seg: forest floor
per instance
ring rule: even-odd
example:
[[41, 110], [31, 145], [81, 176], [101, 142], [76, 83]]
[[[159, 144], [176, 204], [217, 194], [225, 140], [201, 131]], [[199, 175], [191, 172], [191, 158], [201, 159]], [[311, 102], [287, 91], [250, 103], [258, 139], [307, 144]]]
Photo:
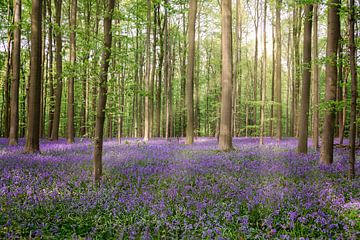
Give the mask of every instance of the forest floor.
[[[121, 144], [114, 140], [105, 142], [103, 155], [104, 177], [99, 188], [92, 183], [92, 143], [88, 140], [77, 139], [75, 144], [69, 145], [63, 140], [53, 142], [42, 140], [41, 145], [42, 154], [29, 155], [23, 154], [24, 140], [17, 147], [7, 147], [7, 139], [0, 139], [0, 239], [28, 238], [123, 239], [265, 239], [274, 238], [287, 239], [300, 238], [345, 239], [357, 239], [360, 235], [360, 177], [350, 182], [346, 177], [348, 156], [345, 148], [336, 148], [334, 165], [327, 167], [318, 165], [319, 153], [313, 150], [306, 156], [295, 153], [296, 139], [285, 139], [278, 145], [275, 140], [265, 139], [265, 146], [259, 146], [256, 138], [234, 138], [235, 151], [219, 152], [215, 138], [198, 138], [193, 146], [185, 146], [182, 139], [169, 142], [162, 139], [151, 140], [147, 144], [135, 139], [123, 140]], [[355, 172], [360, 173], [360, 162], [358, 158]]]

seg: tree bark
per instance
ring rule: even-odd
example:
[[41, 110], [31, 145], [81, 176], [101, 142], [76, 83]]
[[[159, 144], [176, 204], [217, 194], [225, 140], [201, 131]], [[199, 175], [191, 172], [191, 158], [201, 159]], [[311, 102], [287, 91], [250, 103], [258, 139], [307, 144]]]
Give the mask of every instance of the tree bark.
[[333, 161], [333, 143], [334, 139], [335, 117], [335, 111], [336, 111], [334, 102], [336, 101], [337, 72], [337, 55], [339, 36], [340, 30], [339, 7], [339, 0], [329, 0], [328, 19], [327, 44], [326, 57], [327, 55], [326, 72], [326, 84], [325, 101], [328, 105], [324, 116], [324, 120], [322, 138], [322, 142], [320, 158], [320, 163], [324, 165], [330, 165]]
[[263, 28], [264, 40], [263, 44], [264, 48], [263, 65], [263, 70], [262, 75], [263, 73], [262, 96], [261, 110], [260, 137], [260, 145], [263, 145], [264, 143], [265, 120], [265, 113], [266, 93], [266, 83], [267, 79], [266, 75], [267, 71], [267, 58], [266, 39], [266, 29], [267, 5], [266, 1], [264, 1], [264, 17]]
[[[87, 89], [89, 84], [87, 80], [89, 72], [89, 63], [90, 51], [89, 47], [84, 48], [86, 49], [87, 53], [85, 58], [84, 59], [84, 65], [87, 66], [83, 76], [82, 83], [82, 100], [84, 104], [81, 105], [81, 113], [80, 111], [81, 118], [80, 131], [80, 135], [84, 137], [87, 133], [87, 119], [88, 99], [88, 93]], [[87, 42], [90, 40], [90, 30], [91, 10], [91, 1], [86, 2], [86, 20], [85, 22], [86, 34], [85, 38]]]
[[[162, 73], [164, 54], [164, 37], [163, 35], [164, 27], [161, 27], [161, 19], [159, 15], [158, 20], [158, 25], [160, 37], [159, 42], [160, 48], [159, 59], [157, 75], [157, 79], [156, 100], [156, 109], [155, 113], [156, 117], [156, 123], [155, 136], [160, 138], [161, 134], [161, 110], [162, 106], [161, 102], [162, 82]], [[160, 14], [160, 10], [158, 7], [158, 14]]]
[[109, 61], [111, 53], [112, 37], [111, 26], [112, 28], [112, 18], [114, 7], [115, 0], [108, 0], [106, 8], [107, 13], [104, 18], [104, 48], [102, 56], [101, 70], [100, 75], [99, 89], [98, 102], [96, 114], [95, 132], [94, 149], [93, 155], [94, 161], [94, 180], [97, 184], [100, 182], [102, 175], [102, 160], [103, 138], [104, 124], [105, 116], [105, 112], [107, 97], [107, 78], [109, 65]]
[[281, 91], [281, 27], [280, 22], [281, 6], [282, 2], [281, 0], [277, 0], [276, 3], [276, 67], [275, 72], [276, 70], [275, 89], [276, 116], [277, 130], [277, 134], [276, 134], [278, 141], [280, 141], [282, 137], [282, 112]]
[[356, 130], [356, 116], [357, 112], [356, 110], [357, 102], [356, 104], [357, 96], [357, 76], [355, 54], [356, 54], [355, 35], [355, 7], [354, 0], [349, 0], [349, 14], [348, 18], [349, 30], [349, 58], [350, 62], [351, 84], [351, 104], [350, 127], [350, 140], [349, 163], [349, 178], [354, 180], [355, 176], [355, 152]]
[[74, 80], [75, 78], [74, 73], [76, 73], [76, 31], [75, 33], [77, 22], [76, 24], [77, 6], [77, 0], [71, 0], [70, 27], [70, 63], [73, 70], [68, 83], [68, 88], [67, 111], [67, 142], [71, 144], [72, 143], [74, 142], [75, 133], [74, 130]]
[[232, 15], [231, 0], [222, 0], [221, 7], [221, 30], [222, 42], [221, 40], [222, 48], [222, 82], [221, 105], [220, 134], [219, 137], [219, 148], [224, 151], [231, 150], [232, 148], [231, 118], [232, 116]]
[[319, 148], [319, 94], [319, 73], [318, 52], [318, 4], [315, 4], [314, 7], [313, 11], [314, 17], [313, 22], [313, 59], [315, 60], [313, 66], [313, 110], [314, 108], [313, 115], [313, 127], [312, 131], [313, 135], [312, 134], [313, 140], [313, 147], [315, 148]]
[[39, 142], [40, 114], [41, 80], [41, 72], [42, 38], [42, 14], [38, 14], [42, 12], [42, 0], [32, 0], [31, 27], [31, 46], [30, 69], [29, 96], [28, 119], [27, 134], [26, 141], [25, 152], [30, 153], [35, 153], [40, 151]]
[[150, 83], [151, 79], [150, 70], [151, 63], [150, 62], [150, 45], [151, 25], [151, 0], [147, 0], [147, 20], [146, 37], [146, 41], [145, 46], [146, 50], [145, 77], [145, 89], [146, 93], [145, 98], [145, 115], [144, 136], [144, 141], [148, 141], [150, 136], [150, 130], [151, 132], [150, 125], [150, 99], [148, 99], [153, 97], [149, 97], [150, 95]]
[[188, 63], [187, 68], [186, 91], [186, 99], [187, 115], [186, 138], [186, 144], [192, 144], [194, 140], [194, 130], [193, 126], [194, 118], [194, 110], [193, 91], [194, 83], [193, 85], [194, 73], [194, 66], [195, 44], [195, 27], [197, 7], [197, 0], [190, 0], [189, 6], [188, 39]]
[[234, 80], [233, 85], [234, 83], [233, 98], [233, 136], [241, 135], [240, 134], [240, 127], [241, 115], [241, 111], [239, 111], [240, 107], [241, 95], [241, 69], [239, 65], [241, 61], [241, 45], [242, 31], [241, 27], [242, 23], [241, 12], [241, 5], [240, 0], [236, 0], [236, 13], [235, 42], [236, 45], [235, 50], [235, 58], [234, 73], [234, 77], [233, 75]]
[[149, 126], [150, 130], [149, 132], [149, 136], [151, 139], [153, 135], [154, 115], [154, 87], [156, 72], [157, 56], [157, 22], [158, 14], [157, 14], [159, 6], [155, 4], [154, 7], [153, 31], [153, 53], [152, 66], [150, 84], [150, 89], [149, 110]]
[[199, 91], [200, 73], [201, 69], [200, 68], [201, 64], [200, 63], [201, 61], [200, 54], [201, 30], [201, 6], [201, 1], [197, 13], [197, 19], [198, 17], [197, 26], [197, 45], [196, 50], [197, 54], [196, 59], [196, 78], [195, 76], [194, 80], [195, 89], [194, 87], [195, 93], [195, 99], [194, 120], [195, 118], [194, 124], [195, 136], [199, 136], [200, 132], [200, 95]]
[[271, 114], [269, 126], [269, 132], [270, 136], [274, 136], [273, 132], [274, 118], [274, 108], [275, 90], [275, 69], [276, 63], [275, 52], [276, 44], [275, 33], [274, 12], [272, 12], [272, 55], [272, 70], [271, 89], [271, 105], [270, 114]]
[[[4, 132], [4, 136], [9, 137], [10, 114], [10, 94], [12, 67], [12, 61], [13, 35], [13, 31], [10, 27], [7, 32], [7, 50], [6, 69], [4, 85], [4, 103], [5, 101], [3, 120]], [[13, 14], [12, 9], [13, 8], [11, 5], [12, 1], [8, 1], [8, 20], [10, 23], [13, 17], [12, 14]]]
[[56, 44], [56, 78], [57, 82], [55, 100], [55, 105], [54, 118], [52, 130], [51, 140], [58, 140], [61, 109], [62, 87], [62, 43], [61, 22], [62, 0], [55, 0], [56, 20], [57, 29], [55, 38]]
[[18, 141], [18, 133], [19, 111], [19, 94], [20, 72], [20, 62], [21, 40], [21, 30], [20, 26], [21, 20], [21, 0], [14, 0], [14, 36], [12, 58], [12, 70], [13, 70], [11, 87], [10, 106], [11, 107], [10, 112], [10, 122], [9, 141], [9, 145], [17, 145]]
[[311, 81], [310, 83], [311, 73], [311, 42], [312, 20], [312, 15], [313, 5], [308, 3], [305, 7], [304, 31], [303, 64], [303, 71], [302, 92], [300, 113], [299, 128], [298, 151], [300, 153], [308, 153], [308, 126], [310, 95], [310, 87]]

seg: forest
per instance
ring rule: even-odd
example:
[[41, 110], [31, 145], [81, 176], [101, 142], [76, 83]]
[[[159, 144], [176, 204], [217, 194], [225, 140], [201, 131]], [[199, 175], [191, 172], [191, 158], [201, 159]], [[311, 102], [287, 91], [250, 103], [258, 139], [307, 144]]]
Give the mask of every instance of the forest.
[[352, 0], [29, 0], [1, 0], [0, 8], [0, 239], [360, 239], [360, 117], [358, 91], [360, 43], [359, 31], [360, 1]]

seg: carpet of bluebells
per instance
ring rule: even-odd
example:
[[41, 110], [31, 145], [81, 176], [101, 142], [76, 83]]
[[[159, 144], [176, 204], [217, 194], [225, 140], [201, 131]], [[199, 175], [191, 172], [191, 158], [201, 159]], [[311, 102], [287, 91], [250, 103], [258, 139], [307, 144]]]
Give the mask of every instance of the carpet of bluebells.
[[[0, 139], [0, 239], [37, 238], [78, 239], [289, 239], [360, 239], [360, 177], [350, 182], [346, 177], [348, 156], [346, 148], [335, 149], [335, 162], [331, 167], [318, 166], [319, 153], [313, 150], [307, 155], [296, 154], [296, 139], [286, 139], [279, 143], [267, 138], [264, 146], [259, 146], [256, 138], [234, 138], [235, 151], [219, 152], [215, 138], [198, 138], [193, 146], [185, 146], [182, 138], [169, 141], [160, 139], [152, 140], [147, 143], [134, 139], [123, 140], [121, 144], [114, 140], [105, 142], [103, 159], [104, 177], [100, 187], [92, 183], [92, 143], [88, 140], [77, 139], [76, 144], [68, 145], [63, 139], [58, 142], [41, 141], [41, 154], [29, 155], [23, 154], [24, 140], [17, 147], [7, 147], [7, 139]], [[357, 159], [356, 172], [360, 173], [360, 165]]]

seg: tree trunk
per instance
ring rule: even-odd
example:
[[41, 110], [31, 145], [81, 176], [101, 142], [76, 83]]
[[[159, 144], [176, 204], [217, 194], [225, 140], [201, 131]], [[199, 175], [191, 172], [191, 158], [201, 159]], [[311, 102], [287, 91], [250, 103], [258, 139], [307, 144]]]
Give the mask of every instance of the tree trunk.
[[338, 75], [337, 97], [337, 101], [340, 103], [344, 103], [343, 108], [342, 110], [339, 110], [336, 116], [337, 117], [338, 129], [339, 144], [343, 144], [345, 128], [346, 114], [346, 96], [347, 95], [343, 94], [345, 89], [346, 89], [346, 72], [343, 65], [344, 59], [343, 49], [341, 36], [340, 34], [339, 45], [339, 50], [338, 54], [339, 58]]
[[18, 141], [18, 133], [19, 111], [19, 93], [20, 71], [20, 62], [21, 40], [21, 31], [20, 27], [21, 19], [21, 0], [14, 0], [14, 37], [12, 57], [12, 70], [13, 70], [11, 87], [10, 108], [11, 106], [10, 115], [10, 122], [9, 141], [9, 145], [17, 145]]
[[255, 33], [255, 41], [254, 58], [254, 62], [253, 85], [253, 97], [254, 101], [253, 112], [253, 126], [254, 136], [258, 135], [257, 134], [257, 105], [257, 98], [258, 78], [258, 38], [259, 18], [259, 0], [254, 0], [256, 1], [255, 6], [255, 17], [254, 21]]
[[47, 3], [48, 11], [48, 19], [49, 23], [48, 38], [48, 47], [49, 61], [48, 65], [49, 65], [48, 69], [49, 73], [48, 72], [49, 93], [49, 99], [48, 128], [48, 138], [51, 138], [53, 124], [54, 114], [54, 96], [53, 75], [53, 36], [52, 15], [52, 8], [51, 6], [52, 0], [48, 0], [48, 5]]
[[263, 28], [264, 40], [263, 44], [264, 48], [263, 65], [263, 69], [262, 73], [263, 75], [262, 94], [261, 113], [260, 135], [260, 145], [262, 145], [264, 144], [264, 140], [265, 120], [265, 113], [266, 93], [266, 84], [267, 76], [266, 78], [267, 68], [267, 58], [266, 39], [266, 26], [267, 8], [267, 4], [268, 3], [264, 2], [264, 17]]
[[344, 103], [342, 111], [339, 111], [339, 125], [340, 123], [339, 132], [339, 144], [343, 144], [345, 135], [346, 120], [347, 114], [347, 78], [348, 76], [346, 70], [343, 82], [343, 86], [340, 90], [340, 94], [342, 95], [342, 100]]
[[41, 93], [40, 95], [41, 87], [41, 72], [42, 38], [42, 14], [38, 14], [42, 12], [42, 0], [32, 0], [31, 28], [31, 46], [30, 69], [30, 77], [28, 117], [27, 134], [25, 152], [30, 153], [35, 153], [40, 151], [39, 142], [40, 115], [40, 101]]
[[57, 82], [55, 100], [55, 105], [54, 118], [52, 130], [51, 140], [58, 140], [59, 130], [60, 119], [61, 109], [62, 87], [62, 40], [61, 25], [61, 21], [62, 1], [60, 0], [55, 0], [56, 20], [57, 29], [56, 34], [56, 69], [56, 78]]
[[[83, 76], [82, 83], [82, 100], [84, 104], [81, 105], [81, 109], [80, 113], [81, 117], [80, 124], [80, 134], [83, 138], [87, 133], [87, 119], [88, 99], [87, 88], [89, 84], [87, 80], [89, 72], [89, 64], [90, 50], [87, 46], [86, 49], [87, 53], [83, 63], [86, 67], [86, 69]], [[91, 0], [86, 3], [86, 31], [86, 37], [85, 35], [86, 42], [89, 42], [91, 13]]]
[[357, 96], [357, 78], [355, 54], [356, 54], [355, 35], [355, 7], [354, 0], [349, 0], [349, 14], [348, 18], [349, 30], [349, 58], [350, 62], [351, 84], [351, 105], [350, 128], [350, 140], [349, 163], [349, 178], [354, 180], [355, 176], [355, 151], [356, 129], [356, 112], [357, 114], [356, 108], [357, 102], [356, 104]]
[[74, 129], [74, 80], [75, 78], [74, 73], [76, 73], [76, 33], [75, 31], [77, 23], [76, 24], [77, 6], [77, 0], [72, 0], [71, 2], [70, 31], [70, 63], [73, 70], [68, 83], [68, 88], [67, 111], [67, 142], [69, 143], [73, 143], [74, 141], [75, 134]]
[[146, 40], [145, 46], [146, 50], [146, 57], [145, 62], [146, 60], [145, 67], [145, 89], [146, 93], [145, 98], [145, 116], [144, 137], [144, 141], [148, 141], [150, 136], [150, 130], [151, 132], [150, 125], [150, 103], [149, 95], [151, 99], [152, 98], [150, 95], [150, 83], [151, 79], [150, 70], [151, 65], [150, 60], [150, 45], [151, 25], [151, 0], [147, 0], [147, 19]]
[[112, 22], [112, 18], [114, 7], [115, 0], [109, 0], [106, 7], [108, 14], [105, 15], [104, 20], [104, 50], [103, 50], [101, 67], [99, 87], [98, 104], [96, 114], [95, 134], [94, 145], [94, 151], [93, 155], [94, 159], [94, 182], [99, 183], [102, 176], [102, 160], [103, 138], [104, 123], [105, 117], [105, 112], [107, 96], [107, 79], [112, 42], [112, 34], [111, 30]]
[[[160, 50], [159, 57], [158, 70], [157, 74], [158, 74], [157, 80], [156, 101], [156, 113], [155, 111], [156, 119], [156, 123], [155, 136], [160, 138], [161, 134], [161, 110], [162, 106], [161, 102], [162, 82], [162, 72], [164, 53], [164, 38], [163, 34], [164, 26], [162, 29], [161, 24], [161, 19], [159, 15], [158, 20], [158, 24], [160, 35], [160, 42], [159, 40]], [[160, 14], [160, 11], [158, 7], [158, 14]]]
[[220, 134], [219, 137], [219, 148], [224, 151], [231, 150], [232, 148], [231, 118], [232, 116], [232, 15], [231, 0], [222, 0], [221, 7], [221, 29], [222, 59], [222, 82], [221, 105]]
[[313, 147], [315, 148], [319, 148], [319, 94], [319, 73], [318, 52], [318, 4], [315, 4], [314, 6], [313, 33], [313, 57], [314, 61], [313, 70], [313, 110], [314, 108], [313, 115], [313, 127], [312, 131], [313, 135], [312, 134], [313, 140]]
[[[269, 126], [269, 132], [270, 136], [274, 136], [273, 134], [274, 116], [274, 112], [275, 86], [275, 65], [276, 67], [275, 50], [276, 45], [275, 36], [275, 25], [274, 20], [272, 22], [272, 70], [271, 89], [271, 105], [270, 114], [271, 114]], [[274, 18], [274, 14], [272, 11], [273, 20], [275, 17]]]
[[324, 121], [322, 137], [322, 142], [320, 158], [320, 163], [326, 165], [330, 165], [333, 161], [333, 143], [334, 139], [335, 117], [335, 113], [336, 111], [334, 101], [336, 101], [337, 72], [337, 55], [339, 36], [340, 29], [339, 8], [339, 0], [329, 0], [328, 20], [327, 41], [327, 45], [326, 56], [328, 60], [326, 66], [326, 84], [325, 101], [328, 105], [324, 117]]
[[[4, 132], [4, 136], [9, 137], [10, 114], [10, 91], [12, 68], [12, 59], [13, 31], [10, 27], [7, 33], [8, 42], [7, 43], [7, 51], [6, 68], [4, 88], [4, 103], [5, 101], [3, 120]], [[8, 1], [8, 21], [11, 22], [13, 16], [12, 15], [12, 7], [11, 5], [12, 1]]]
[[195, 99], [194, 120], [195, 118], [194, 125], [194, 132], [195, 136], [199, 136], [200, 132], [200, 95], [199, 91], [200, 73], [200, 68], [201, 64], [200, 63], [201, 61], [200, 54], [201, 30], [201, 3], [200, 1], [200, 6], [198, 9], [197, 13], [198, 17], [197, 26], [197, 45], [196, 49], [197, 53], [196, 60], [196, 75], [194, 83], [195, 87]]
[[310, 95], [310, 87], [311, 81], [310, 83], [311, 73], [311, 42], [312, 20], [312, 15], [313, 5], [308, 3], [305, 7], [304, 31], [303, 64], [303, 71], [302, 92], [300, 113], [299, 128], [298, 151], [300, 153], [307, 153], [308, 149], [308, 126]]
[[[46, 23], [44, 20], [42, 24], [42, 29], [43, 33], [42, 35], [43, 39], [42, 40], [42, 62], [41, 81], [41, 88], [40, 113], [40, 125], [39, 134], [40, 138], [44, 138], [45, 124], [45, 117], [46, 105], [43, 104], [47, 101], [45, 101], [46, 93], [46, 89], [44, 89], [44, 86], [46, 86], [45, 72], [46, 56], [46, 33], [45, 35], [46, 29]], [[46, 0], [43, 0], [43, 5], [42, 9], [43, 19], [46, 19]]]
[[150, 129], [149, 134], [150, 139], [153, 135], [154, 111], [154, 87], [156, 72], [157, 56], [156, 58], [157, 52], [157, 20], [158, 16], [157, 13], [158, 9], [158, 5], [154, 5], [154, 12], [153, 31], [153, 54], [151, 75], [150, 84], [150, 90], [149, 109], [149, 127]]
[[297, 138], [299, 131], [299, 107], [300, 85], [300, 76], [301, 72], [300, 57], [300, 46], [301, 24], [301, 8], [295, 5], [293, 13], [293, 26], [294, 32], [293, 30], [294, 63], [295, 74], [294, 77], [294, 111], [294, 134]]
[[275, 94], [276, 112], [277, 134], [276, 134], [278, 141], [280, 141], [282, 137], [282, 117], [281, 86], [281, 27], [280, 23], [281, 5], [282, 4], [281, 0], [277, 0], [276, 3], [276, 66], [275, 73], [276, 77], [275, 82]]
[[194, 132], [193, 125], [194, 119], [193, 92], [194, 66], [195, 44], [195, 27], [197, 7], [197, 0], [190, 0], [189, 6], [188, 39], [188, 58], [186, 86], [186, 101], [187, 115], [186, 138], [186, 144], [193, 144]]
[[182, 106], [181, 115], [181, 136], [184, 137], [186, 132], [186, 120], [187, 122], [186, 115], [185, 99], [186, 91], [186, 78], [187, 80], [186, 71], [186, 54], [187, 46], [186, 37], [184, 37], [188, 34], [186, 33], [187, 29], [186, 24], [186, 15], [183, 11], [182, 18], [183, 31], [183, 36], [182, 51], [178, 54], [183, 57], [182, 58], [181, 65], [181, 77], [182, 75], [181, 82], [181, 108]]
[[241, 95], [241, 69], [239, 66], [241, 58], [241, 39], [242, 35], [241, 22], [241, 5], [240, 0], [236, 0], [236, 13], [235, 42], [236, 46], [235, 49], [236, 53], [235, 54], [234, 77], [233, 75], [234, 83], [233, 81], [234, 86], [233, 95], [233, 136], [235, 136], [240, 135], [240, 131], [241, 111], [239, 111], [240, 107]]

